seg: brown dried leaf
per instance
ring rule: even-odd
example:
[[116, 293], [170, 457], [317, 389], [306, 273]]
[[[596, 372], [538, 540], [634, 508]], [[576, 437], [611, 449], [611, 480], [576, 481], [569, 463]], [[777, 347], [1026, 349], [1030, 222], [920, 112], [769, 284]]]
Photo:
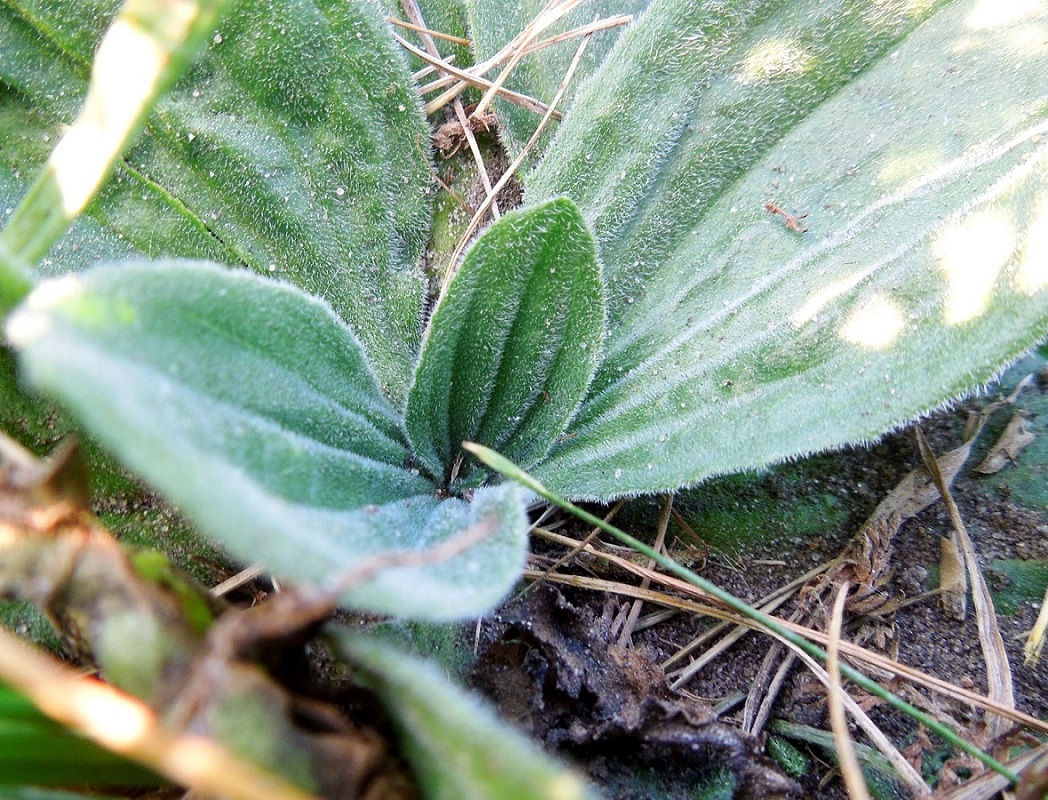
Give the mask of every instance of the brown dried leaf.
[[557, 590], [544, 586], [528, 594], [520, 605], [502, 614], [507, 629], [481, 656], [474, 667], [472, 683], [494, 699], [504, 716], [516, 721], [551, 747], [586, 747], [587, 752], [634, 753], [641, 761], [658, 764], [660, 769], [726, 766], [732, 770], [740, 787], [739, 798], [774, 798], [787, 796], [798, 788], [761, 755], [756, 741], [715, 720], [709, 705], [671, 693], [661, 669], [639, 650], [621, 648], [608, 643], [608, 629], [615, 612], [609, 605], [600, 617], [571, 605]]
[[940, 539], [940, 571], [941, 601], [944, 609], [953, 619], [962, 620], [966, 619], [967, 605], [967, 577], [963, 559], [958, 544], [956, 534], [948, 538], [944, 537]]
[[[920, 467], [909, 472], [877, 507], [843, 553], [836, 566], [827, 579], [838, 586], [844, 579], [856, 584], [855, 593], [849, 597], [848, 610], [853, 613], [888, 613], [898, 605], [882, 589], [892, 575], [892, 540], [903, 524], [940, 498], [940, 493], [926, 468]], [[939, 458], [939, 466], [947, 485], [951, 484], [970, 455], [972, 442], [969, 441]]]
[[1016, 413], [1012, 418], [1000, 437], [990, 450], [985, 458], [973, 471], [983, 474], [994, 474], [1010, 464], [1015, 462], [1023, 450], [1036, 439], [1036, 435], [1030, 430], [1028, 417], [1021, 413]]

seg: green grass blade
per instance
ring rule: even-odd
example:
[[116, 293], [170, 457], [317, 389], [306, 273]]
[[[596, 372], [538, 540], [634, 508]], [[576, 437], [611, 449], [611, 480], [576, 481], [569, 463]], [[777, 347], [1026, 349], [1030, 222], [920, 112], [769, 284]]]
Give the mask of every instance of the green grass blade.
[[231, 0], [177, 0], [161, 3], [144, 0], [127, 0], [99, 45], [84, 106], [73, 125], [63, 134], [42, 172], [12, 216], [0, 239], [10, 257], [31, 265], [39, 261], [92, 199], [120, 156], [140, 128], [161, 92], [178, 78], [204, 43]]

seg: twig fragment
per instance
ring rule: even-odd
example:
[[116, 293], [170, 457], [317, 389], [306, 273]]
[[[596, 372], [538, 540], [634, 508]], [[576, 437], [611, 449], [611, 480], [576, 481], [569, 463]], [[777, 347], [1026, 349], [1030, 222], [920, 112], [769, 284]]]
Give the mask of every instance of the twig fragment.
[[463, 233], [449, 261], [440, 293], [441, 297], [445, 294], [455, 271], [463, 251], [499, 192], [514, 175], [547, 126], [564, 94], [569, 83], [577, 69], [589, 40], [589, 36], [582, 40], [550, 106], [534, 133], [513, 162], [506, 170], [484, 202], [480, 206]]
[[[619, 635], [618, 645], [621, 649], [629, 646], [633, 632], [640, 614], [643, 604], [642, 599], [635, 599]], [[663, 551], [673, 504], [673, 494], [668, 494], [665, 499], [662, 511], [658, 522], [656, 539], [654, 545], [655, 551]], [[642, 581], [642, 588], [648, 588], [651, 580], [645, 577]], [[649, 561], [648, 566], [650, 570], [656, 566], [654, 561]]]
[[451, 42], [466, 46], [470, 46], [473, 43], [468, 39], [444, 33], [419, 25], [392, 17], [386, 17], [388, 23], [431, 37]]
[[26, 696], [47, 715], [108, 749], [146, 766], [180, 785], [191, 788], [202, 795], [228, 798], [232, 800], [317, 800], [313, 796], [281, 778], [231, 755], [226, 749], [204, 737], [170, 733], [158, 720], [153, 710], [139, 700], [66, 667], [0, 628], [0, 674], [4, 681]]

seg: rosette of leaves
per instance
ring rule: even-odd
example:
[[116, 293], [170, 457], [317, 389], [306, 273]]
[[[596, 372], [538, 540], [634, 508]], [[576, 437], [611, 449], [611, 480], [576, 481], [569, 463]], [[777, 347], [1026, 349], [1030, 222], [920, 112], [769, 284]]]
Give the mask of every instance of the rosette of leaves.
[[[470, 553], [430, 567], [391, 571], [346, 599], [367, 609], [436, 618], [475, 613], [498, 601], [521, 564], [525, 524], [522, 498], [463, 459], [459, 442], [470, 438], [502, 451], [566, 496], [601, 500], [669, 489], [877, 435], [989, 380], [999, 367], [1043, 338], [1048, 322], [1045, 230], [1048, 226], [1048, 54], [1040, 44], [1047, 13], [1035, 3], [1000, 9], [975, 0], [814, 5], [802, 1], [633, 3], [636, 20], [601, 59], [591, 59], [561, 127], [526, 180], [526, 206], [491, 227], [476, 243], [427, 320], [422, 319], [427, 281], [419, 262], [428, 227], [427, 131], [407, 71], [374, 3], [247, 0], [197, 38], [203, 54], [181, 77], [166, 73], [126, 131], [145, 130], [92, 201], [58, 219], [46, 209], [66, 209], [58, 157], [22, 201], [0, 239], [9, 337], [27, 381], [58, 399], [102, 443], [233, 551], [293, 577], [322, 581], [376, 550], [424, 547], [487, 518], [497, 519], [497, 532]], [[0, 188], [14, 209], [30, 175], [87, 95], [90, 54], [112, 5], [20, 3], [0, 10], [9, 53], [2, 66]], [[467, 5], [478, 48], [492, 48], [527, 23], [533, 8], [472, 0]], [[548, 98], [559, 78], [552, 69], [527, 69], [514, 88]], [[128, 66], [98, 73], [97, 98], [119, 97], [128, 87], [102, 78], [138, 74]], [[519, 117], [508, 119], [504, 139], [512, 151], [529, 131]], [[581, 11], [615, 12], [612, 3], [589, 3]]]
[[[603, 289], [592, 239], [571, 201], [558, 200], [506, 216], [471, 250], [422, 337], [425, 283], [418, 267], [429, 208], [428, 134], [404, 63], [374, 3], [243, 2], [205, 35], [206, 52], [185, 76], [158, 76], [155, 108], [142, 99], [140, 112], [146, 135], [117, 161], [114, 178], [55, 247], [46, 239], [70, 220], [54, 220], [46, 209], [68, 205], [73, 176], [64, 144], [96, 122], [90, 111], [135, 100], [125, 76], [145, 68], [114, 32], [132, 25], [162, 41], [162, 25], [141, 19], [149, 4], [129, 3], [102, 41], [89, 89], [86, 81], [101, 10], [72, 3], [45, 10], [10, 6], [0, 14], [22, 57], [6, 61], [5, 128], [15, 134], [3, 177], [11, 194], [45, 138], [74, 123], [2, 236], [9, 264], [45, 259], [39, 271], [67, 273], [40, 284], [9, 319], [8, 332], [29, 382], [55, 397], [125, 464], [174, 501], [203, 529], [245, 559], [261, 560], [279, 574], [315, 582], [336, 576], [374, 552], [425, 548], [476, 524], [487, 523], [494, 533], [464, 555], [422, 568], [392, 569], [347, 593], [346, 602], [374, 611], [439, 620], [476, 614], [496, 603], [520, 574], [525, 544], [524, 500], [513, 486], [476, 487], [465, 501], [459, 484], [475, 476], [459, 461], [458, 442], [479, 437], [534, 465], [553, 444], [584, 395], [598, 359], [604, 327]], [[57, 55], [59, 68], [41, 71], [40, 64]], [[84, 112], [70, 116], [85, 91]], [[102, 160], [100, 149], [79, 154]]]
[[[524, 554], [526, 498], [462, 456], [465, 438], [500, 450], [561, 494], [594, 500], [661, 491], [879, 434], [986, 381], [1048, 330], [1048, 11], [1039, 4], [954, 0], [812, 3], [801, 0], [665, 0], [580, 3], [579, 14], [635, 12], [633, 26], [586, 61], [562, 125], [526, 177], [526, 206], [491, 226], [473, 246], [427, 318], [428, 277], [420, 263], [429, 228], [428, 131], [405, 64], [374, 0], [128, 0], [116, 19], [117, 3], [10, 0], [0, 7], [0, 188], [7, 224], [0, 236], [0, 298], [7, 338], [25, 384], [57, 400], [83, 429], [231, 551], [296, 580], [326, 582], [377, 551], [421, 550], [478, 525], [493, 533], [464, 554], [425, 566], [387, 570], [343, 598], [359, 608], [434, 620], [474, 615], [496, 604], [517, 577]], [[556, 785], [536, 780], [487, 722], [477, 736], [474, 710], [418, 683], [418, 668], [373, 643], [342, 639], [342, 648], [387, 704], [434, 796], [555, 794]], [[527, 23], [541, 2], [467, 1], [475, 48], [484, 56]], [[525, 65], [507, 84], [547, 100], [559, 84], [564, 55]], [[35, 429], [8, 371], [4, 371], [6, 426]], [[531, 133], [527, 116], [503, 115], [503, 142], [514, 152]], [[435, 0], [446, 18], [463, 17], [455, 0]]]

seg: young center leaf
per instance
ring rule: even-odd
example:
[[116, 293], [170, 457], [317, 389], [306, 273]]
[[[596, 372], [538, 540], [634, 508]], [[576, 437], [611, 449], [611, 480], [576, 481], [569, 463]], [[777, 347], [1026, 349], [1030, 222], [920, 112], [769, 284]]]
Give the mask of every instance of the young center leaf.
[[560, 198], [527, 210], [510, 213], [490, 227], [468, 253], [432, 316], [407, 404], [406, 428], [421, 465], [438, 481], [450, 481], [464, 440], [476, 441], [502, 451], [520, 464], [535, 464], [561, 435], [589, 385], [599, 355], [605, 324], [603, 284], [592, 238], [572, 201]]
[[553, 761], [524, 736], [500, 722], [490, 709], [452, 684], [429, 664], [403, 653], [378, 640], [350, 634], [343, 629], [331, 625], [326, 629], [339, 652], [358, 670], [359, 678], [382, 698], [404, 744], [405, 753], [415, 769], [427, 798], [434, 800], [483, 800], [490, 797], [505, 800], [584, 800], [595, 797], [578, 775]]
[[818, 450], [872, 438], [990, 379], [1002, 365], [1038, 342], [1048, 330], [1048, 278], [1045, 233], [1048, 217], [1048, 49], [1036, 44], [1048, 21], [1048, 6], [1026, 3], [1007, 12], [978, 1], [821, 5], [795, 0], [774, 4], [685, 2], [654, 0], [584, 87], [528, 186], [530, 202], [565, 194], [575, 199], [598, 239], [608, 286], [609, 326], [604, 358], [571, 429], [579, 435], [558, 443], [534, 474], [554, 489], [583, 499], [659, 491]]
[[[239, 0], [207, 38], [208, 47], [196, 64], [165, 94], [146, 121], [144, 133], [118, 164], [113, 178], [89, 207], [74, 236], [49, 253], [42, 266], [47, 275], [79, 268], [119, 253], [208, 259], [287, 279], [328, 301], [356, 331], [389, 397], [402, 404], [420, 340], [419, 315], [425, 286], [419, 263], [429, 219], [428, 129], [406, 65], [375, 0]], [[118, 4], [109, 0], [46, 4], [15, 0], [0, 7], [0, 38], [6, 46], [0, 64], [0, 130], [15, 132], [0, 148], [0, 197], [5, 207], [15, 207], [47, 152], [76, 114], [86, 92], [93, 52]], [[106, 102], [119, 106], [124, 100], [120, 81], [113, 81]]]
[[498, 600], [519, 574], [524, 548], [524, 517], [517, 494], [504, 490], [474, 507], [462, 502], [443, 506], [434, 496], [435, 485], [406, 466], [409, 456], [400, 418], [383, 396], [355, 336], [325, 304], [290, 286], [202, 262], [160, 261], [105, 266], [43, 282], [7, 322], [7, 339], [19, 351], [22, 370], [32, 384], [57, 398], [79, 421], [126, 465], [176, 503], [207, 532], [245, 560], [262, 561], [276, 573], [315, 582], [340, 573], [374, 552], [427, 547], [482, 518], [495, 520], [480, 549], [441, 563], [435, 573], [402, 571], [377, 590], [373, 584], [346, 598], [378, 612], [443, 618], [482, 611]]

